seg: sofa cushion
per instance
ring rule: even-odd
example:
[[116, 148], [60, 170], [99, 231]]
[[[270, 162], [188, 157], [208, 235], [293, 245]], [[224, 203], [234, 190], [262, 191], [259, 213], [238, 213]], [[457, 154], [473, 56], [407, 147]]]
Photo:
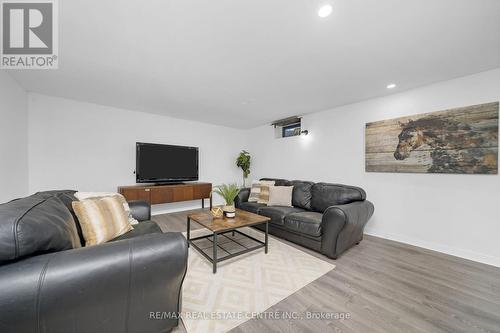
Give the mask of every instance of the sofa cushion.
[[85, 240], [83, 234], [83, 232], [75, 212], [72, 206], [72, 202], [78, 200], [74, 195], [74, 193], [68, 192], [60, 192], [56, 194], [56, 197], [59, 198], [70, 212], [75, 222], [81, 246], [85, 246]]
[[61, 194], [69, 194], [73, 195], [78, 191], [72, 190], [46, 190], [48, 191], [43, 191], [37, 192], [31, 196], [34, 196], [46, 198], [53, 196], [57, 196]]
[[284, 225], [284, 220], [285, 216], [291, 213], [299, 212], [303, 212], [305, 210], [303, 209], [294, 207], [272, 206], [266, 206], [268, 207], [263, 207], [259, 209], [259, 215], [262, 215], [271, 218], [271, 223], [279, 225]]
[[85, 238], [83, 237], [83, 233], [82, 228], [74, 210], [72, 205], [73, 201], [78, 201], [78, 198], [74, 196], [77, 191], [73, 190], [52, 190], [46, 191], [38, 192], [32, 195], [37, 197], [48, 198], [54, 196], [61, 200], [64, 205], [69, 211], [74, 220], [76, 225], [76, 229], [78, 233], [78, 237], [80, 238], [80, 245], [85, 247]]
[[312, 193], [311, 206], [312, 210], [323, 213], [328, 207], [335, 205], [342, 205], [357, 201], [362, 201], [366, 199], [366, 194], [364, 190], [357, 187], [339, 184], [317, 183], [312, 186]]
[[296, 213], [292, 213], [286, 216], [284, 222], [285, 228], [292, 230], [299, 233], [305, 234], [311, 236], [317, 237], [321, 236], [321, 230], [322, 214], [315, 212], [300, 212]]
[[136, 225], [134, 225], [134, 229], [130, 231], [111, 240], [111, 241], [115, 241], [120, 240], [133, 238], [139, 236], [150, 234], [158, 233], [162, 233], [161, 229], [156, 222], [152, 221], [142, 221], [144, 222], [140, 222]]
[[85, 241], [81, 227], [75, 212], [74, 211], [72, 206], [72, 202], [79, 200], [74, 196], [77, 191], [73, 190], [50, 190], [48, 191], [36, 192], [33, 196], [41, 197], [46, 198], [53, 196], [55, 196], [62, 201], [71, 214], [75, 222], [78, 234], [80, 241], [80, 245], [83, 246], [85, 245]]
[[28, 197], [19, 199], [0, 205], [0, 262], [5, 262], [39, 254], [60, 251], [80, 247], [80, 243], [75, 222], [70, 212], [60, 200], [53, 195], [41, 196], [32, 195]]
[[247, 211], [248, 212], [258, 214], [260, 209], [263, 207], [267, 207], [266, 205], [255, 202], [242, 202], [239, 208]]
[[263, 207], [268, 207], [264, 204], [253, 202], [242, 202], [239, 208], [253, 213], [258, 214], [259, 210]]
[[292, 205], [296, 207], [302, 208], [307, 210], [311, 210], [311, 201], [312, 195], [311, 190], [314, 183], [312, 182], [295, 180], [291, 182], [294, 186], [292, 198]]
[[274, 181], [274, 185], [277, 186], [289, 186], [294, 185], [289, 181], [284, 179], [268, 178], [262, 178], [259, 180], [264, 181]]

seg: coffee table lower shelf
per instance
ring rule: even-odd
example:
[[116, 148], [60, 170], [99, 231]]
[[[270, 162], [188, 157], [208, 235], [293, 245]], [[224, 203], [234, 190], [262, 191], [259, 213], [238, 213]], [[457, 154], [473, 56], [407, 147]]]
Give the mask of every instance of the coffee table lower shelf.
[[[236, 229], [213, 233], [193, 238], [190, 238], [190, 219], [188, 219], [188, 228], [187, 236], [188, 246], [192, 246], [203, 256], [213, 264], [213, 273], [217, 273], [217, 263], [263, 248], [264, 248], [266, 255], [268, 252], [268, 222], [265, 222], [265, 238], [264, 242]], [[231, 253], [223, 248], [218, 243], [218, 237], [228, 237], [224, 235], [231, 233], [233, 237], [229, 240], [245, 249]], [[204, 239], [208, 239], [212, 244], [212, 257], [207, 254], [204, 250], [196, 244], [196, 242]], [[247, 247], [242, 240], [246, 238], [252, 240], [256, 245]], [[228, 254], [218, 259], [217, 250], [220, 249]], [[235, 233], [244, 237], [243, 238], [235, 239]]]

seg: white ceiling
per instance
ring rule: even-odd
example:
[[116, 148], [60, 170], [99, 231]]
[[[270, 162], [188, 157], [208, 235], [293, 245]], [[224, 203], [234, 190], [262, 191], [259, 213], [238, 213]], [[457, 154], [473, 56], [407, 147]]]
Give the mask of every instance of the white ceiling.
[[[494, 68], [500, 67], [500, 0], [293, 0], [167, 0], [120, 0], [59, 0], [60, 18], [60, 61], [58, 70], [32, 71], [11, 71], [12, 75], [29, 91], [87, 101], [105, 105], [236, 127], [248, 128], [289, 116], [309, 113]], [[335, 10], [330, 17], [321, 19], [316, 15], [319, 5], [330, 2]], [[399, 84], [395, 90], [387, 90], [386, 85], [392, 82]]]

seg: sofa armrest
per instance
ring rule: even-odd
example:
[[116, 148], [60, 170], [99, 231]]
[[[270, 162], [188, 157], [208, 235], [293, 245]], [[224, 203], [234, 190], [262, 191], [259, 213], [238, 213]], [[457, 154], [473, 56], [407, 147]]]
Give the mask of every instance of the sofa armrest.
[[128, 204], [130, 208], [132, 216], [137, 220], [140, 222], [143, 221], [150, 220], [151, 218], [151, 206], [148, 202], [139, 200], [135, 200], [133, 201], [128, 201]]
[[188, 255], [186, 240], [180, 233], [167, 233], [165, 234], [154, 234], [88, 247], [41, 255], [0, 267], [0, 332], [4, 333], [15, 332], [19, 333], [38, 332], [64, 333], [74, 332], [77, 327], [78, 332], [119, 332], [142, 333], [165, 332], [178, 324], [178, 318], [158, 318], [150, 313], [178, 313], [180, 309], [180, 295], [182, 283], [186, 272]]
[[241, 203], [246, 202], [247, 202], [250, 194], [250, 188], [242, 188], [239, 192], [235, 199], [234, 198], [235, 206], [236, 208], [240, 208]]
[[321, 252], [331, 258], [336, 258], [345, 251], [362, 240], [364, 227], [374, 212], [374, 205], [369, 201], [366, 200], [362, 201], [357, 201], [343, 205], [330, 206], [325, 211], [322, 218], [322, 237]]

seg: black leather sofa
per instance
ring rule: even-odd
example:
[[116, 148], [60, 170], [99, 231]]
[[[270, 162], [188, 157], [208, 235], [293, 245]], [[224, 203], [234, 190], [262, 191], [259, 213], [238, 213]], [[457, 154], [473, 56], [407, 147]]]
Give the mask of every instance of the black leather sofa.
[[76, 199], [73, 195], [74, 191], [49, 191], [36, 194], [0, 205], [0, 333], [31, 333], [35, 332], [60, 333], [76, 332], [130, 333], [167, 332], [179, 324], [176, 315], [180, 310], [181, 288], [187, 268], [187, 240], [179, 233], [163, 233], [156, 223], [150, 220], [150, 206], [144, 202], [130, 202], [132, 214], [141, 222], [131, 231], [106, 244], [81, 248], [81, 231], [71, 208], [71, 202]]
[[[296, 180], [290, 181], [282, 179], [263, 178], [260, 180], [274, 180], [276, 186], [293, 186], [292, 203], [293, 207], [275, 206], [267, 206], [263, 204], [248, 202], [250, 191], [249, 187], [242, 189], [235, 200], [235, 204], [237, 208], [266, 216], [271, 218], [268, 229], [269, 233], [314, 250], [334, 259], [362, 240], [364, 227], [374, 212], [374, 205], [366, 199], [366, 194], [364, 190], [358, 187], [339, 184], [317, 183]], [[255, 227], [264, 230], [261, 226]]]

